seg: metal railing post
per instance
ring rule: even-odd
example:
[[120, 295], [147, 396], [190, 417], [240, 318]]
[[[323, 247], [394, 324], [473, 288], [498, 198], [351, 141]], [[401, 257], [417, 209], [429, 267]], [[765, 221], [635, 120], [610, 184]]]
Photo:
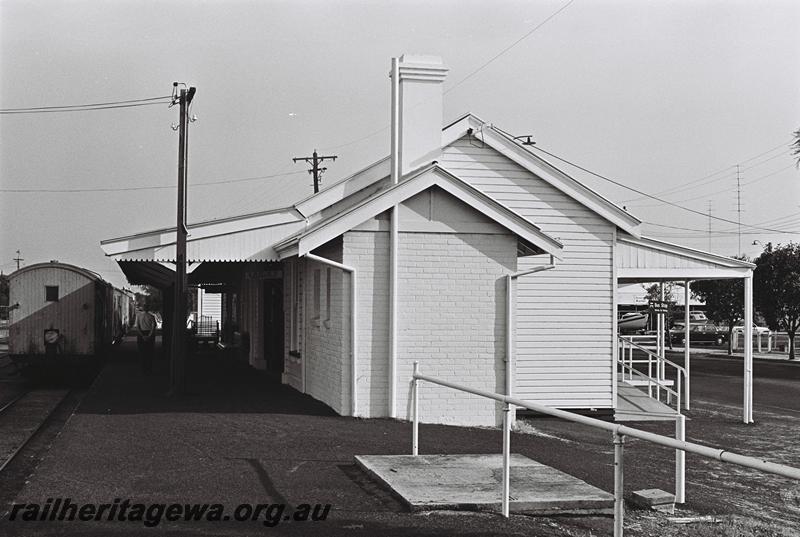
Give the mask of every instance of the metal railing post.
[[419, 400], [418, 396], [419, 386], [419, 381], [416, 377], [419, 370], [419, 362], [414, 360], [413, 369], [413, 374], [414, 372], [412, 391], [413, 404], [412, 439], [412, 455], [417, 456], [418, 452], [419, 424]]
[[510, 404], [505, 402], [503, 416], [503, 473], [502, 477], [503, 481], [502, 500], [502, 513], [504, 517], [508, 518], [510, 513], [510, 432], [511, 427], [510, 410]]
[[[685, 503], [685, 451], [676, 448], [675, 457], [675, 502], [680, 504]], [[677, 441], [685, 441], [685, 416], [679, 414], [676, 416], [675, 431], [675, 437]]]
[[624, 509], [624, 495], [623, 497], [624, 487], [623, 479], [624, 471], [623, 461], [624, 451], [624, 435], [615, 432], [613, 437], [614, 449], [614, 537], [622, 537], [623, 533]]

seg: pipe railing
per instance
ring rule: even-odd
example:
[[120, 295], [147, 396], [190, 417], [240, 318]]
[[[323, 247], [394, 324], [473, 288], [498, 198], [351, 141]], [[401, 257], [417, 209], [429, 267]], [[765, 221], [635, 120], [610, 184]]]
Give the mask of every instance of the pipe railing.
[[[666, 394], [667, 404], [671, 403], [670, 396], [675, 396], [678, 414], [683, 410], [681, 404], [683, 400], [686, 410], [690, 409], [690, 401], [683, 388], [688, 392], [689, 379], [685, 368], [632, 341], [629, 336], [618, 336], [620, 351], [618, 358], [618, 362], [623, 368], [622, 380], [632, 381], [634, 374], [645, 377], [648, 383], [648, 395], [653, 398], [653, 386], [656, 390], [656, 400], [661, 401], [660, 390], [664, 390]], [[677, 391], [669, 387], [670, 383], [666, 377], [666, 364], [675, 369]], [[647, 359], [634, 359], [634, 348], [646, 354]], [[635, 364], [647, 364], [648, 368], [647, 375], [635, 368]], [[654, 378], [652, 368], [655, 360], [656, 375]], [[629, 371], [626, 379], [625, 370]], [[626, 348], [628, 352], [626, 357]]]
[[[708, 458], [786, 477], [791, 479], [800, 480], [800, 469], [734, 453], [724, 450], [672, 438], [622, 425], [616, 424], [558, 409], [537, 403], [465, 386], [419, 373], [419, 362], [415, 360], [412, 377], [412, 455], [417, 456], [419, 449], [419, 381], [424, 381], [500, 402], [504, 405], [503, 438], [502, 515], [508, 518], [510, 510], [510, 437], [511, 421], [508, 417], [511, 405], [569, 421], [609, 431], [614, 435], [614, 537], [622, 537], [624, 516], [623, 485], [624, 466], [623, 461], [625, 436], [628, 436], [666, 447], [703, 456]], [[683, 425], [684, 416], [678, 421]]]

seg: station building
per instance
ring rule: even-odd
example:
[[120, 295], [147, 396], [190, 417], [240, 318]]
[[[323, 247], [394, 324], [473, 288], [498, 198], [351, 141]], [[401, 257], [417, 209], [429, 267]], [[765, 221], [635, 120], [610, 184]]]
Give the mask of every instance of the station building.
[[[560, 408], [612, 414], [617, 404], [617, 288], [619, 284], [642, 282], [752, 277], [753, 264], [643, 237], [639, 219], [557, 168], [498, 127], [469, 113], [442, 127], [442, 84], [448, 71], [437, 57], [406, 55], [392, 61], [392, 147], [389, 156], [291, 206], [189, 225], [187, 256], [190, 283], [222, 295], [222, 345], [256, 368], [272, 372], [284, 383], [323, 402], [342, 415], [409, 418], [412, 368], [416, 360], [424, 373], [485, 390], [504, 393]], [[132, 284], [148, 283], [166, 289], [174, 282], [175, 228], [142, 232], [101, 242], [104, 252], [115, 259]], [[427, 384], [421, 392], [420, 411], [423, 422], [494, 426], [502, 420], [501, 407], [463, 393]]]

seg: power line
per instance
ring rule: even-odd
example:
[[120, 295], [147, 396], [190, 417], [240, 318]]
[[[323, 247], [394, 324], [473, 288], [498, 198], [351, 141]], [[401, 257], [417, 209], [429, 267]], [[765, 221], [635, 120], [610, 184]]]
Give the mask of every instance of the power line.
[[169, 104], [169, 101], [163, 101], [159, 102], [150, 102], [131, 104], [109, 106], [80, 108], [43, 110], [21, 111], [7, 111], [0, 112], [0, 115], [38, 114], [43, 113], [81, 112], [103, 110], [119, 109], [146, 106]]
[[[177, 185], [171, 185], [167, 186], [148, 186], [130, 187], [108, 188], [86, 188], [64, 189], [0, 189], [0, 192], [9, 193], [83, 193], [90, 192], [94, 193], [103, 192], [121, 192], [147, 190], [158, 190], [175, 189]], [[202, 183], [195, 183], [190, 186], [194, 187], [200, 187], [245, 182], [268, 179], [285, 176], [304, 173], [301, 171], [291, 171], [277, 174], [253, 177], [221, 180]]]
[[792, 164], [776, 171], [749, 181], [742, 184], [742, 186], [748, 186], [767, 178], [771, 177], [779, 173], [787, 170], [794, 167], [796, 165]]
[[[710, 215], [706, 213], [685, 207], [634, 188], [604, 176], [565, 159], [547, 151], [538, 146], [529, 146], [578, 169], [605, 181], [636, 193], [640, 195], [683, 210], [695, 214], [738, 225], [736, 221]], [[785, 233], [785, 231], [760, 227], [742, 223], [741, 225], [750, 228], [776, 232]], [[502, 131], [505, 135], [511, 137], [508, 133]]]
[[[570, 0], [517, 40], [500, 51], [487, 61], [472, 71], [453, 85], [443, 91], [443, 96], [452, 91], [477, 74], [501, 56], [523, 41], [571, 5], [576, 0]], [[388, 129], [391, 125], [385, 125], [383, 127], [357, 139], [341, 144], [335, 146], [323, 147], [324, 151], [340, 149], [360, 142], [373, 137]]]
[[73, 105], [48, 106], [21, 108], [14, 108], [0, 109], [0, 112], [18, 112], [43, 110], [66, 109], [105, 106], [126, 104], [150, 101], [157, 101], [172, 98], [168, 95], [166, 96], [119, 101]]
[[446, 94], [449, 93], [485, 68], [504, 54], [523, 41], [558, 15], [572, 4], [575, 0], [570, 0], [524, 35], [500, 51], [487, 61], [471, 72], [452, 86], [442, 93]]
[[[685, 188], [709, 178], [713, 177], [721, 173], [728, 172], [726, 176], [704, 183], [709, 184], [732, 176], [732, 171], [735, 166], [731, 165], [704, 176], [664, 190], [656, 193], [655, 195], [672, 195], [685, 190], [689, 190], [695, 187]], [[786, 142], [784, 142], [755, 156], [742, 161], [738, 164], [744, 164], [750, 162], [774, 151], [778, 149], [787, 147]], [[640, 197], [623, 200], [623, 204], [640, 199]], [[763, 164], [763, 162], [747, 168], [748, 169]]]
[[[712, 231], [696, 228], [691, 228], [680, 226], [674, 226], [646, 221], [642, 221], [644, 224], [654, 226], [671, 229], [686, 231], [691, 231], [705, 234], [726, 235], [737, 235], [739, 234], [738, 230], [722, 230]], [[800, 234], [800, 230], [785, 229], [780, 231], [781, 233]], [[762, 232], [749, 232], [743, 231], [742, 234], [765, 234]], [[794, 226], [794, 223], [790, 224]]]
[[[742, 187], [748, 186], [767, 178], [774, 176], [782, 172], [795, 167], [796, 165], [792, 164], [774, 172], [758, 177], [748, 182], [742, 183]], [[693, 202], [702, 201], [697, 195], [692, 197], [673, 201], [674, 203]], [[637, 208], [657, 207], [661, 205], [661, 203], [651, 204], [647, 204], [627, 203], [630, 205]], [[731, 192], [733, 189], [727, 189], [725, 190], [719, 190], [716, 194]], [[724, 179], [735, 177], [735, 175], [727, 176]], [[637, 199], [642, 199], [642, 197], [638, 197]]]

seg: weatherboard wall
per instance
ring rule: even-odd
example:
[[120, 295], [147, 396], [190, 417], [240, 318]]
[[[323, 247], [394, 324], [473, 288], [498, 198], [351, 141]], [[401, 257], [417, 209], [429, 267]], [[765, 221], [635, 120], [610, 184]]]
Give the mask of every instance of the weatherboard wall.
[[[543, 232], [559, 240], [564, 246], [562, 258], [554, 269], [521, 277], [517, 283], [516, 310], [516, 352], [515, 393], [519, 397], [562, 408], [613, 408], [613, 301], [614, 283], [612, 264], [614, 241], [614, 226], [573, 199], [475, 138], [465, 137], [444, 148], [440, 161], [443, 167], [540, 227]], [[549, 263], [548, 256], [520, 257], [518, 270]]]

